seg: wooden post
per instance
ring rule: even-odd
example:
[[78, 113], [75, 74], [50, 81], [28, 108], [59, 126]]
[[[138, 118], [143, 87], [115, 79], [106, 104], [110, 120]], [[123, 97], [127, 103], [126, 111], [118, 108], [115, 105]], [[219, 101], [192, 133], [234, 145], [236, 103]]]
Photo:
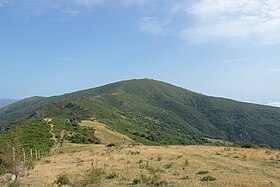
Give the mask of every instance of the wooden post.
[[30, 150], [30, 158], [31, 162], [33, 158], [32, 154], [33, 152], [32, 151], [32, 147]]
[[26, 159], [25, 150], [26, 149], [22, 148], [23, 154], [23, 160], [25, 163]]
[[15, 162], [16, 161], [15, 156], [15, 147], [13, 147], [13, 162]]

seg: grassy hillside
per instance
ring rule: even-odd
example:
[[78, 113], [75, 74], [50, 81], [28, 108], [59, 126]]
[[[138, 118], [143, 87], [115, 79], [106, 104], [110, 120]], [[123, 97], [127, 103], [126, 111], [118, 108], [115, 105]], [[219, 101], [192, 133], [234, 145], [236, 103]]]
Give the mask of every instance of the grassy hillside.
[[124, 81], [100, 87], [54, 97], [45, 98], [39, 97], [30, 98], [16, 103], [10, 106], [0, 110], [0, 127], [2, 132], [26, 122], [35, 120], [39, 118], [48, 117], [54, 119], [54, 124], [59, 124], [57, 129], [58, 133], [64, 128], [68, 128], [67, 119], [84, 120], [95, 119], [124, 134], [135, 141], [148, 145], [171, 144], [177, 144], [182, 145], [207, 143], [206, 138], [215, 139], [220, 139], [235, 143], [252, 142], [259, 144], [268, 144], [274, 148], [280, 148], [279, 136], [280, 132], [280, 108], [243, 103], [221, 98], [210, 97], [165, 83], [148, 79], [136, 80]]
[[[128, 137], [112, 129], [104, 124], [93, 121], [82, 121], [80, 126], [94, 128], [96, 137], [100, 140], [100, 144], [96, 145], [88, 144], [76, 144], [64, 142], [59, 146], [51, 149], [50, 156], [43, 158], [36, 162], [34, 169], [23, 171], [20, 180], [16, 183], [23, 187], [32, 186], [36, 187], [53, 186], [74, 186], [76, 187], [89, 186], [176, 186], [180, 187], [187, 186], [246, 186], [250, 187], [263, 186], [280, 186], [279, 168], [280, 158], [280, 152], [276, 150], [264, 149], [245, 149], [229, 147], [197, 146], [150, 146], [138, 145]], [[0, 186], [9, 186], [11, 177], [9, 174], [3, 175], [0, 174]], [[52, 124], [40, 123], [46, 127], [51, 127]], [[52, 128], [46, 129], [52, 133]]]

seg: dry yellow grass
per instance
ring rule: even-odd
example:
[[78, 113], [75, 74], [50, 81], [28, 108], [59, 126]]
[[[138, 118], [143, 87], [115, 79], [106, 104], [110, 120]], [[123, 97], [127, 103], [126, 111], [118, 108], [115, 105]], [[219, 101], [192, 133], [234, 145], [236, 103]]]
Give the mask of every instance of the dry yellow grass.
[[120, 145], [121, 144], [135, 144], [135, 141], [130, 139], [129, 137], [118, 132], [112, 130], [107, 126], [101, 123], [100, 123], [93, 121], [83, 121], [79, 124], [82, 126], [84, 126], [93, 127], [95, 130], [95, 134], [100, 141], [104, 144], [107, 144], [112, 143]]
[[[134, 179], [139, 179], [143, 176], [150, 177], [169, 186], [179, 187], [188, 186], [242, 186], [246, 187], [267, 186], [280, 186], [280, 152], [275, 150], [255, 149], [248, 149], [221, 147], [203, 146], [132, 146], [128, 144], [124, 144], [114, 147], [107, 147], [103, 144], [99, 145], [80, 145], [65, 143], [63, 146], [58, 148], [55, 154], [38, 162], [33, 170], [30, 170], [21, 182], [23, 186], [31, 186], [38, 187], [52, 186], [58, 174], [67, 173], [72, 181], [74, 181], [82, 177], [88, 169], [92, 167], [104, 169], [105, 173], [99, 186], [131, 186]], [[122, 135], [107, 128], [102, 124], [95, 123], [97, 132], [104, 133], [104, 137], [103, 142], [110, 143], [110, 141], [124, 139]], [[209, 175], [215, 177], [217, 181], [207, 182], [200, 181], [202, 178]], [[118, 176], [110, 180], [105, 178], [113, 172]], [[201, 171], [207, 171], [207, 174], [197, 174]], [[145, 186], [143, 180], [137, 186]], [[92, 125], [92, 123], [88, 124], [83, 122], [84, 125]]]

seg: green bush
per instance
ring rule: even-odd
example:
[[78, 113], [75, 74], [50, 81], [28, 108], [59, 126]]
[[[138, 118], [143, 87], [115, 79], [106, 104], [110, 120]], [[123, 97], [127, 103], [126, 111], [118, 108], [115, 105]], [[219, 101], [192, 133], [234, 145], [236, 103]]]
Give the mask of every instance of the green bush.
[[271, 147], [267, 144], [260, 144], [259, 146], [260, 148], [271, 149]]
[[201, 181], [207, 181], [205, 182], [211, 181], [215, 181], [217, 179], [213, 177], [209, 175], [210, 176], [206, 176], [201, 179]]
[[202, 174], [207, 174], [209, 172], [207, 171], [200, 171], [196, 174], [204, 175]]
[[118, 175], [114, 172], [111, 173], [104, 178], [108, 179], [113, 179], [117, 177]]
[[161, 161], [163, 158], [161, 156], [157, 158], [157, 161]]
[[132, 185], [136, 185], [141, 183], [141, 180], [136, 178], [134, 180], [133, 178]]
[[35, 162], [30, 160], [28, 162], [27, 160], [24, 164], [27, 169], [34, 169], [35, 165]]
[[104, 170], [100, 168], [97, 168], [93, 167], [89, 170], [87, 170], [83, 178], [74, 185], [76, 186], [80, 186], [84, 187], [85, 186], [94, 186], [100, 184], [102, 180], [106, 174]]
[[54, 184], [58, 185], [58, 187], [60, 187], [64, 185], [70, 185], [71, 183], [70, 182], [69, 175], [64, 173], [65, 174], [62, 174], [58, 175], [56, 181], [55, 179]]
[[168, 184], [166, 180], [164, 178], [163, 180], [157, 175], [154, 174], [150, 176], [142, 175], [141, 176], [141, 182], [147, 185], [148, 186], [154, 186], [158, 187], [167, 186]]
[[112, 147], [117, 146], [113, 143], [109, 143], [108, 145], [107, 143], [107, 147]]
[[241, 148], [258, 148], [259, 146], [251, 142], [244, 142], [241, 144]]
[[17, 181], [15, 181], [11, 183], [7, 186], [10, 187], [20, 187], [21, 186], [19, 182]]

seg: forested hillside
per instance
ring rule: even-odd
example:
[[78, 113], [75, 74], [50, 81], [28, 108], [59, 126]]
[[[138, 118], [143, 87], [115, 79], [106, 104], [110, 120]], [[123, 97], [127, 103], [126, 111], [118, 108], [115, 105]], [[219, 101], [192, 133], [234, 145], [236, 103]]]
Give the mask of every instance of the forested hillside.
[[280, 148], [279, 136], [280, 132], [280, 108], [244, 103], [222, 98], [211, 97], [200, 94], [165, 83], [149, 79], [142, 79], [140, 80], [134, 80], [124, 81], [60, 96], [46, 98], [42, 97], [34, 97], [20, 101], [0, 110], [0, 125], [2, 133], [16, 126], [21, 125], [34, 120], [47, 117], [54, 119], [54, 123], [62, 124], [68, 119], [73, 119], [77, 120], [88, 119], [97, 120], [106, 124], [115, 130], [127, 135], [131, 138], [142, 143], [150, 145], [165, 144], [202, 144], [207, 142], [207, 138], [224, 140], [235, 143], [250, 142], [258, 144], [268, 144], [272, 147], [276, 148]]

